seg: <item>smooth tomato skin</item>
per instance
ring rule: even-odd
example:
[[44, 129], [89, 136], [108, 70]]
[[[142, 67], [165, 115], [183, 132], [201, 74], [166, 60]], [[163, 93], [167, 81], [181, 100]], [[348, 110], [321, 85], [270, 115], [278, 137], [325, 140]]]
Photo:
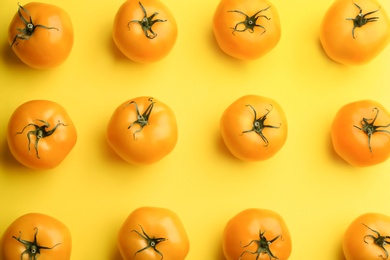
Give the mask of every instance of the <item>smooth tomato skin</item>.
[[[46, 69], [55, 67], [63, 63], [69, 56], [73, 46], [74, 36], [73, 26], [70, 16], [61, 8], [57, 6], [44, 3], [32, 2], [22, 6], [30, 13], [34, 25], [43, 25], [47, 27], [54, 27], [59, 30], [54, 29], [36, 28], [30, 38], [26, 40], [17, 39], [16, 43], [11, 46], [15, 54], [27, 65], [33, 68], [40, 69]], [[20, 33], [17, 29], [23, 29], [26, 27], [16, 11], [16, 13], [9, 26], [8, 41], [10, 45], [12, 44], [16, 35]], [[29, 15], [21, 9], [22, 16], [28, 21], [30, 21]]]
[[[113, 40], [120, 51], [128, 58], [136, 62], [143, 63], [148, 63], [155, 62], [164, 58], [170, 53], [176, 42], [178, 31], [176, 20], [170, 10], [160, 0], [144, 0], [140, 1], [127, 0], [120, 7], [116, 14], [113, 25]], [[158, 19], [167, 20], [166, 22], [157, 22], [152, 25], [152, 30], [158, 35], [152, 39], [147, 38], [141, 26], [137, 22], [128, 23], [133, 20], [141, 20], [144, 16], [140, 3], [142, 4], [146, 11], [148, 18], [156, 12], [159, 13], [152, 19], [154, 20]]]
[[176, 145], [178, 137], [178, 132], [176, 120], [174, 113], [170, 107], [164, 103], [156, 99], [151, 99], [155, 102], [148, 119], [148, 124], [141, 129], [140, 125], [136, 124], [129, 128], [138, 118], [135, 104], [137, 104], [141, 116], [151, 104], [150, 97], [143, 96], [135, 98], [127, 101], [118, 106], [111, 117], [107, 129], [107, 140], [112, 149], [124, 160], [135, 165], [145, 165], [155, 163], [171, 153]]
[[[54, 259], [59, 260], [69, 260], [71, 256], [72, 243], [71, 234], [67, 226], [58, 220], [50, 216], [38, 213], [29, 213], [20, 217], [10, 224], [10, 225], [5, 231], [1, 241], [2, 255], [2, 259], [7, 260], [21, 260], [21, 255], [26, 249], [25, 245], [13, 238], [14, 235], [17, 239], [20, 235], [20, 239], [32, 242], [34, 241], [34, 236], [37, 230], [37, 244], [46, 247], [54, 247], [51, 249], [41, 249], [38, 259], [41, 260], [50, 260]], [[28, 254], [23, 255], [23, 259], [27, 259]], [[60, 245], [54, 246], [59, 243]]]
[[[216, 8], [213, 19], [213, 31], [217, 42], [222, 51], [235, 58], [242, 60], [255, 60], [272, 50], [279, 42], [281, 35], [281, 27], [278, 13], [274, 5], [270, 2], [266, 0], [221, 0]], [[257, 24], [262, 26], [266, 29], [266, 33], [262, 28], [255, 27], [253, 34], [248, 30], [241, 32], [233, 32], [233, 28], [239, 23], [245, 21], [245, 15], [238, 13], [229, 11], [236, 10], [241, 11], [250, 17], [259, 11], [268, 7], [271, 7], [269, 9], [258, 14], [267, 16], [270, 20], [261, 17], [257, 19]], [[242, 29], [245, 27], [237, 27]]]
[[248, 253], [242, 253], [247, 250], [254, 252], [257, 250], [256, 243], [252, 243], [250, 246], [246, 247], [252, 240], [259, 240], [259, 232], [265, 232], [264, 235], [267, 239], [269, 241], [280, 235], [280, 237], [270, 244], [269, 249], [279, 260], [285, 260], [289, 258], [292, 250], [292, 243], [290, 234], [287, 226], [283, 218], [277, 213], [273, 211], [265, 209], [250, 208], [242, 211], [228, 221], [223, 232], [223, 236], [222, 247], [224, 256], [228, 260], [235, 260], [239, 259], [244, 260], [256, 259], [263, 260], [269, 260], [270, 256], [267, 254], [260, 254], [258, 259], [255, 255]]
[[[335, 0], [324, 15], [320, 29], [320, 40], [326, 54], [335, 61], [342, 64], [353, 65], [359, 65], [368, 63], [381, 53], [388, 44], [390, 40], [390, 22], [385, 10], [377, 0], [358, 0], [354, 1], [346, 0]], [[362, 26], [355, 29], [355, 40], [352, 35], [353, 21], [346, 18], [355, 18], [360, 11], [354, 4], [358, 4], [362, 9], [363, 14], [373, 11], [378, 10], [378, 11], [366, 17], [380, 17], [376, 22], [369, 22]]]
[[[266, 97], [254, 95], [247, 95], [238, 99], [227, 108], [222, 115], [220, 122], [220, 126], [222, 138], [228, 149], [234, 156], [243, 161], [260, 161], [268, 159], [275, 155], [283, 146], [287, 138], [287, 133], [288, 129], [286, 116], [281, 106], [274, 100]], [[248, 105], [251, 105], [256, 111], [258, 118], [266, 114], [269, 109], [270, 111], [264, 123], [267, 125], [276, 126], [280, 128], [264, 128], [262, 132], [269, 142], [268, 147], [262, 137], [254, 132], [242, 133], [253, 128], [254, 112]]]
[[[380, 233], [381, 236], [390, 236], [390, 217], [383, 214], [377, 213], [366, 213], [361, 215], [351, 222], [346, 230], [342, 240], [342, 246], [344, 254], [346, 260], [373, 260], [384, 259], [385, 255], [385, 251], [375, 244], [374, 243], [372, 238], [365, 236], [370, 235], [377, 237], [377, 234], [369, 229], [370, 228]], [[390, 249], [387, 246], [384, 247], [388, 250]], [[365, 227], [368, 226], [369, 228]]]
[[[368, 135], [354, 126], [362, 127], [361, 121], [365, 118], [370, 119], [368, 122], [372, 122], [376, 114], [374, 107], [379, 109], [374, 125], [387, 126], [390, 122], [390, 114], [382, 105], [375, 101], [371, 100], [361, 100], [350, 103], [340, 108], [336, 114], [331, 127], [331, 138], [334, 149], [339, 156], [351, 165], [359, 167], [370, 166], [384, 162], [390, 157], [390, 134], [383, 132], [376, 132], [372, 134], [371, 140], [372, 154], [370, 151], [368, 143]], [[378, 128], [378, 130], [385, 130], [389, 131], [390, 129], [384, 128]]]
[[161, 252], [164, 260], [184, 260], [188, 253], [190, 248], [190, 243], [184, 227], [180, 219], [177, 214], [170, 210], [165, 208], [151, 207], [142, 207], [135, 210], [129, 215], [120, 228], [118, 235], [118, 247], [121, 255], [124, 260], [130, 260], [134, 259], [141, 260], [159, 260], [163, 258], [151, 248], [141, 251], [143, 252], [135, 253], [147, 246], [145, 239], [132, 230], [136, 230], [142, 234], [141, 226], [150, 238], [165, 238], [166, 240], [161, 242], [156, 245], [156, 249]]
[[[7, 130], [7, 138], [9, 149], [16, 160], [27, 167], [38, 170], [47, 170], [57, 167], [63, 161], [73, 148], [77, 140], [77, 134], [75, 126], [70, 117], [64, 108], [56, 102], [45, 100], [31, 100], [19, 106], [10, 117]], [[28, 124], [34, 124], [42, 127], [44, 123], [37, 120], [42, 120], [51, 125], [45, 130], [49, 131], [53, 129], [57, 124], [61, 123], [56, 129], [52, 135], [42, 138], [38, 142], [38, 157], [35, 149], [36, 135], [30, 135], [30, 145], [28, 138], [28, 133], [35, 130], [35, 126]]]

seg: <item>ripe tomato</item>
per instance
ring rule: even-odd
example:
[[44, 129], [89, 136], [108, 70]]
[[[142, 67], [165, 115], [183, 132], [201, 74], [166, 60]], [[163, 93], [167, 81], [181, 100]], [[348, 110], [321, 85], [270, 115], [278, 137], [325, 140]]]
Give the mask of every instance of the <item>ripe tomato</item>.
[[60, 65], [66, 60], [70, 53], [73, 45], [74, 34], [71, 20], [68, 14], [62, 8], [49, 4], [32, 2], [23, 6], [19, 5], [18, 11], [15, 15], [9, 27], [8, 41], [16, 55], [26, 64], [31, 67], [39, 69], [51, 68]]
[[216, 40], [220, 48], [227, 54], [238, 59], [245, 60], [251, 60], [259, 58], [274, 48], [280, 40], [281, 32], [280, 22], [278, 13], [273, 4], [266, 0], [221, 0], [215, 12], [213, 19], [213, 29]]
[[176, 144], [178, 136], [177, 123], [173, 111], [165, 104], [151, 97], [139, 97], [123, 103], [115, 110], [109, 122], [107, 130], [107, 139], [109, 144], [112, 148], [121, 158], [130, 163], [138, 165], [155, 163], [170, 153], [174, 148]]
[[52, 217], [43, 214], [35, 213], [29, 213], [18, 218], [8, 227], [4, 233], [1, 241], [2, 245], [2, 259], [7, 260], [19, 260], [26, 259], [35, 260], [39, 258], [39, 260], [48, 260], [52, 259], [61, 260], [70, 260], [72, 244], [70, 231], [62, 222]]
[[113, 28], [113, 39], [117, 47], [125, 56], [134, 61], [142, 63], [147, 63], [154, 62], [163, 58], [172, 50], [177, 38], [177, 26], [175, 18], [167, 7], [163, 3], [158, 0], [144, 0], [138, 1], [130, 0], [126, 0], [119, 9], [115, 17]]
[[390, 243], [390, 217], [379, 213], [366, 213], [355, 219], [348, 227], [343, 237], [342, 246], [346, 260], [381, 260], [389, 258], [389, 247], [386, 245]]
[[28, 167], [34, 169], [50, 169], [59, 165], [65, 158], [75, 145], [77, 139], [77, 135], [75, 127], [72, 121], [64, 108], [55, 102], [44, 100], [35, 100], [24, 103], [15, 110], [10, 119], [8, 125], [7, 138], [9, 147], [12, 154], [19, 162]]
[[184, 227], [181, 221], [177, 215], [169, 209], [152, 207], [141, 207], [132, 212], [127, 218], [120, 229], [118, 236], [118, 246], [123, 259], [128, 260], [134, 259], [141, 260], [184, 260], [189, 251], [189, 241]]
[[233, 155], [242, 160], [247, 161], [258, 161], [268, 159], [277, 153], [285, 143], [287, 136], [287, 121], [283, 110], [277, 102], [269, 98], [253, 95], [248, 95], [240, 98], [231, 104], [224, 112], [221, 118], [220, 124], [222, 137], [227, 147]]
[[337, 113], [333, 121], [331, 128], [331, 137], [334, 149], [339, 156], [350, 164], [356, 166], [369, 166], [381, 163], [388, 159], [390, 155], [390, 114], [382, 105], [377, 102], [370, 100], [361, 100], [343, 106]]
[[324, 50], [329, 57], [339, 63], [357, 65], [367, 63], [376, 57], [388, 45], [390, 38], [390, 24], [388, 16], [382, 6], [375, 0], [335, 0], [324, 16], [320, 29], [320, 40]]
[[247, 260], [251, 259], [266, 260], [271, 259], [286, 260], [291, 255], [292, 245], [290, 234], [286, 224], [280, 215], [270, 210], [250, 208], [239, 213], [229, 220], [225, 227], [223, 234], [222, 248], [224, 255], [227, 260]]

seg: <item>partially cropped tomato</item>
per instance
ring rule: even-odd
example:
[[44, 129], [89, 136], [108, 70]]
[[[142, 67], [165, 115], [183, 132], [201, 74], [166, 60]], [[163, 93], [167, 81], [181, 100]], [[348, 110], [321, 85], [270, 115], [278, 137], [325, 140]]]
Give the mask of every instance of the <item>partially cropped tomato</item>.
[[71, 234], [67, 226], [58, 220], [50, 216], [38, 213], [29, 213], [18, 218], [8, 227], [4, 233], [1, 241], [2, 255], [2, 259], [7, 260], [22, 260], [26, 259], [33, 260], [39, 259], [40, 260], [69, 260], [71, 255], [72, 242], [71, 239]]
[[170, 210], [165, 208], [149, 207], [142, 207], [135, 210], [127, 217], [120, 230], [118, 236], [118, 246], [123, 259], [128, 260], [136, 259], [137, 260], [181, 260], [185, 259], [189, 251], [190, 245], [185, 229], [180, 219], [177, 214]]
[[72, 49], [74, 36], [73, 26], [69, 15], [61, 8], [54, 5], [44, 3], [32, 2], [25, 5], [19, 5], [18, 11], [15, 15], [9, 27], [8, 41], [16, 55], [26, 64], [31, 67], [39, 69], [45, 69], [55, 67], [63, 63], [68, 57]]
[[388, 44], [390, 40], [390, 22], [385, 10], [377, 0], [335, 0], [325, 14], [320, 29], [320, 40], [326, 54], [332, 59], [342, 64], [347, 64], [356, 65], [368, 63], [381, 53]]
[[384, 260], [389, 259], [389, 252], [390, 248], [388, 245], [390, 242], [390, 217], [379, 213], [366, 213], [356, 218], [347, 228], [342, 241], [342, 247], [346, 260]]
[[369, 166], [381, 163], [387, 160], [390, 155], [390, 114], [382, 105], [375, 101], [369, 100], [360, 100], [346, 105], [339, 109], [333, 121], [331, 128], [331, 136], [334, 149], [339, 156], [351, 165], [358, 166]]
[[245, 161], [259, 161], [271, 158], [281, 149], [285, 142], [287, 137], [287, 122], [286, 117], [282, 108], [277, 102], [270, 98], [254, 95], [246, 95], [233, 102], [224, 112], [220, 120], [221, 134], [225, 144], [231, 153], [238, 158]]
[[278, 13], [274, 5], [267, 0], [221, 0], [214, 14], [213, 23], [213, 29], [216, 40], [220, 48], [227, 54], [235, 58], [243, 60], [254, 60], [264, 55], [274, 48], [279, 42], [281, 35], [281, 27]]
[[107, 131], [107, 138], [108, 142], [112, 148], [121, 158], [130, 163], [137, 165], [142, 165], [155, 163], [165, 157], [173, 150], [176, 145], [178, 137], [178, 130], [175, 115], [169, 106], [158, 100], [150, 97], [138, 97], [123, 103], [115, 110], [108, 124]]
[[75, 127], [71, 119], [66, 111], [62, 106], [55, 102], [46, 100], [33, 100], [23, 104], [16, 109], [9, 120], [7, 135], [8, 145], [13, 156], [21, 163], [29, 168], [42, 170], [51, 169], [59, 165], [73, 148], [77, 140], [77, 135]]
[[224, 229], [222, 245], [223, 253], [227, 260], [251, 260], [249, 259], [268, 260], [273, 259], [284, 260], [288, 259], [292, 250], [292, 242], [288, 228], [282, 217], [277, 213], [273, 211], [265, 209], [250, 208], [242, 211], [229, 220]]
[[119, 9], [115, 17], [113, 28], [113, 38], [115, 43], [118, 48], [125, 56], [134, 61], [142, 63], [148, 63], [158, 61], [168, 55], [174, 46], [177, 38], [178, 31], [176, 21], [173, 15], [167, 7], [160, 0], [143, 0], [139, 1], [131, 0], [126, 0]]

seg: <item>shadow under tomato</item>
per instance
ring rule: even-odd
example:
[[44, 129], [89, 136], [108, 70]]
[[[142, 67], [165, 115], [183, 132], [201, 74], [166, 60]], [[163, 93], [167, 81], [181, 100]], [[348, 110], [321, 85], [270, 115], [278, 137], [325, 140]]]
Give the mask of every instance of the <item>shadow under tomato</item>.
[[26, 171], [26, 169], [30, 171], [31, 170], [27, 168], [18, 162], [14, 157], [9, 149], [6, 139], [3, 139], [0, 145], [1, 155], [0, 161], [3, 162], [4, 169], [11, 169], [14, 171], [19, 172]]
[[8, 66], [13, 69], [21, 69], [30, 68], [19, 59], [13, 51], [11, 47], [8, 43], [9, 42], [4, 42], [4, 43], [1, 47], [1, 55], [3, 59]]

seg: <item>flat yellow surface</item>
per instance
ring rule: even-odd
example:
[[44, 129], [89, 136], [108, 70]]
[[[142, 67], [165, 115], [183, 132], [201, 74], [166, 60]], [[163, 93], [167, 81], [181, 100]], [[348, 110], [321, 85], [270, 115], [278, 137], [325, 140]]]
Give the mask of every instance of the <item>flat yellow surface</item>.
[[[390, 162], [367, 168], [354, 168], [346, 164], [332, 150], [329, 129], [336, 111], [344, 104], [361, 99], [373, 99], [388, 107], [390, 103], [390, 47], [369, 64], [357, 67], [343, 66], [331, 61], [323, 52], [318, 37], [319, 26], [324, 13], [333, 1], [329, 0], [305, 1], [301, 2], [273, 0], [281, 18], [282, 37], [276, 48], [259, 60], [247, 62], [232, 59], [220, 51], [213, 36], [211, 22], [218, 0], [179, 1], [164, 0], [175, 16], [180, 30], [174, 50], [163, 60], [152, 64], [138, 64], [126, 59], [117, 49], [111, 37], [113, 18], [123, 0], [99, 1], [46, 1], [60, 6], [68, 12], [72, 19], [75, 31], [75, 41], [71, 56], [60, 67], [50, 70], [33, 70], [21, 63], [12, 52], [7, 42], [7, 27], [17, 9], [17, 1], [2, 0], [0, 13], [0, 234], [16, 217], [29, 212], [40, 212], [56, 217], [68, 226], [73, 236], [72, 260], [95, 259], [120, 260], [115, 241], [119, 228], [130, 212], [141, 206], [155, 206], [169, 208], [178, 214], [186, 228], [191, 244], [188, 260], [222, 260], [221, 236], [225, 223], [239, 211], [251, 207], [272, 209], [283, 216], [290, 229], [293, 241], [293, 249], [290, 259], [342, 260], [341, 237], [348, 224], [360, 214], [372, 211], [390, 215], [389, 200]], [[152, 96], [170, 105], [176, 114], [179, 130], [179, 140], [173, 152], [163, 160], [151, 166], [137, 167], [125, 163], [110, 149], [104, 136], [108, 121], [115, 108], [126, 100], [143, 95]], [[66, 108], [77, 128], [79, 141], [60, 167], [44, 172], [32, 171], [20, 165], [9, 152], [6, 140], [6, 127], [12, 112], [21, 104], [32, 99], [49, 99], [57, 102]], [[238, 98], [247, 94], [256, 94], [273, 98], [284, 108], [289, 124], [288, 140], [279, 153], [267, 161], [255, 163], [244, 163], [232, 157], [224, 146], [219, 133], [219, 119], [225, 108]], [[381, 1], [383, 7], [390, 12], [390, 1]]]

